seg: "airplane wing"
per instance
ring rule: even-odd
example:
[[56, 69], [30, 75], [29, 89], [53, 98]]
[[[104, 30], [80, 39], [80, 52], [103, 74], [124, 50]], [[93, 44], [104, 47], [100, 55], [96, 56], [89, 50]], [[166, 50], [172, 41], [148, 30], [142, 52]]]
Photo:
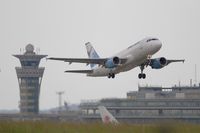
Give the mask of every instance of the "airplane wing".
[[143, 64], [146, 66], [148, 66], [148, 65], [152, 67], [152, 69], [160, 69], [170, 64], [170, 63], [177, 62], [183, 62], [183, 64], [185, 60], [183, 59], [179, 60], [175, 60], [167, 59], [164, 57], [159, 57], [161, 58], [156, 58], [148, 60], [147, 58], [147, 62]]
[[[96, 59], [82, 58], [46, 58], [52, 60], [56, 60], [60, 61], [69, 62], [70, 64], [73, 63], [82, 63], [91, 64], [95, 64], [104, 65], [105, 63], [109, 58], [104, 58]], [[128, 60], [126, 59], [120, 59], [121, 62], [119, 63], [123, 64]]]
[[184, 64], [185, 60], [167, 60], [167, 65], [174, 62], [183, 62]]
[[71, 73], [80, 73], [85, 74], [92, 73], [94, 71], [92, 70], [68, 70], [64, 72]]

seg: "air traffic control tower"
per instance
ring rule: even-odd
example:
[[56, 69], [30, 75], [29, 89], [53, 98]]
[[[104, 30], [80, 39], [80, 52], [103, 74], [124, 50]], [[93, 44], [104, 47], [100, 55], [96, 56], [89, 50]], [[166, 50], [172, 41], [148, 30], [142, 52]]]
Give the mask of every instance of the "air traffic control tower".
[[43, 75], [45, 67], [39, 67], [40, 60], [48, 55], [39, 55], [34, 52], [34, 47], [32, 44], [28, 44], [25, 49], [26, 50], [24, 54], [16, 55], [12, 55], [15, 57], [19, 59], [21, 64], [21, 67], [15, 67], [19, 84], [20, 92], [20, 104], [19, 106], [21, 115], [22, 114], [38, 114], [39, 110], [39, 100], [40, 88]]

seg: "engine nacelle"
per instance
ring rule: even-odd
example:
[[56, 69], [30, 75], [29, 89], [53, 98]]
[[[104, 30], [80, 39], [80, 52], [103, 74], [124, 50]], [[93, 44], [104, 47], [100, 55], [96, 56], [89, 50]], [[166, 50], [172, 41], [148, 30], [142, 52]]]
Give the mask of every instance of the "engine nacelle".
[[153, 69], [160, 69], [166, 66], [167, 64], [167, 59], [163, 57], [160, 58], [152, 59], [150, 65], [152, 68]]
[[115, 57], [108, 59], [105, 63], [105, 67], [108, 68], [113, 68], [117, 67], [120, 63], [121, 62], [119, 58], [120, 57]]

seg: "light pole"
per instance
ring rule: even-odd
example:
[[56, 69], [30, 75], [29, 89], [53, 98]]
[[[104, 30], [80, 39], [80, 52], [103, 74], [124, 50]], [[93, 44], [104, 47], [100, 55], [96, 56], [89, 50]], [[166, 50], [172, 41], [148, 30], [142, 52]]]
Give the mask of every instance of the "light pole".
[[62, 104], [62, 96], [64, 93], [64, 91], [60, 91], [55, 93], [58, 95], [59, 108], [59, 114], [61, 112]]

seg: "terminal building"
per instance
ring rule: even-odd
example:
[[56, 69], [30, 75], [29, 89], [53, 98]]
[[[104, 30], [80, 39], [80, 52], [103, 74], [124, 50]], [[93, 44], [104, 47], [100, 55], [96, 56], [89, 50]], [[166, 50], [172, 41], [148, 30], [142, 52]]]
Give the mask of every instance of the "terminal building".
[[97, 107], [101, 105], [105, 106], [119, 121], [128, 122], [140, 123], [164, 120], [176, 120], [200, 123], [200, 83], [198, 86], [194, 85], [195, 86], [176, 86], [168, 88], [162, 87], [150, 87], [146, 86], [144, 87], [138, 87], [138, 91], [132, 91], [127, 93], [127, 98], [119, 99], [102, 99], [98, 101], [83, 101], [80, 105], [82, 112], [82, 118], [88, 121], [93, 121], [100, 120], [100, 116]]
[[39, 110], [39, 102], [40, 88], [43, 75], [45, 68], [43, 67], [39, 67], [40, 60], [48, 55], [39, 55], [34, 52], [34, 46], [30, 44], [28, 44], [25, 49], [26, 50], [24, 54], [14, 55], [13, 56], [19, 59], [21, 64], [21, 67], [17, 67], [15, 68], [16, 70], [19, 86], [20, 92], [20, 106], [19, 104], [21, 114], [38, 114]]

